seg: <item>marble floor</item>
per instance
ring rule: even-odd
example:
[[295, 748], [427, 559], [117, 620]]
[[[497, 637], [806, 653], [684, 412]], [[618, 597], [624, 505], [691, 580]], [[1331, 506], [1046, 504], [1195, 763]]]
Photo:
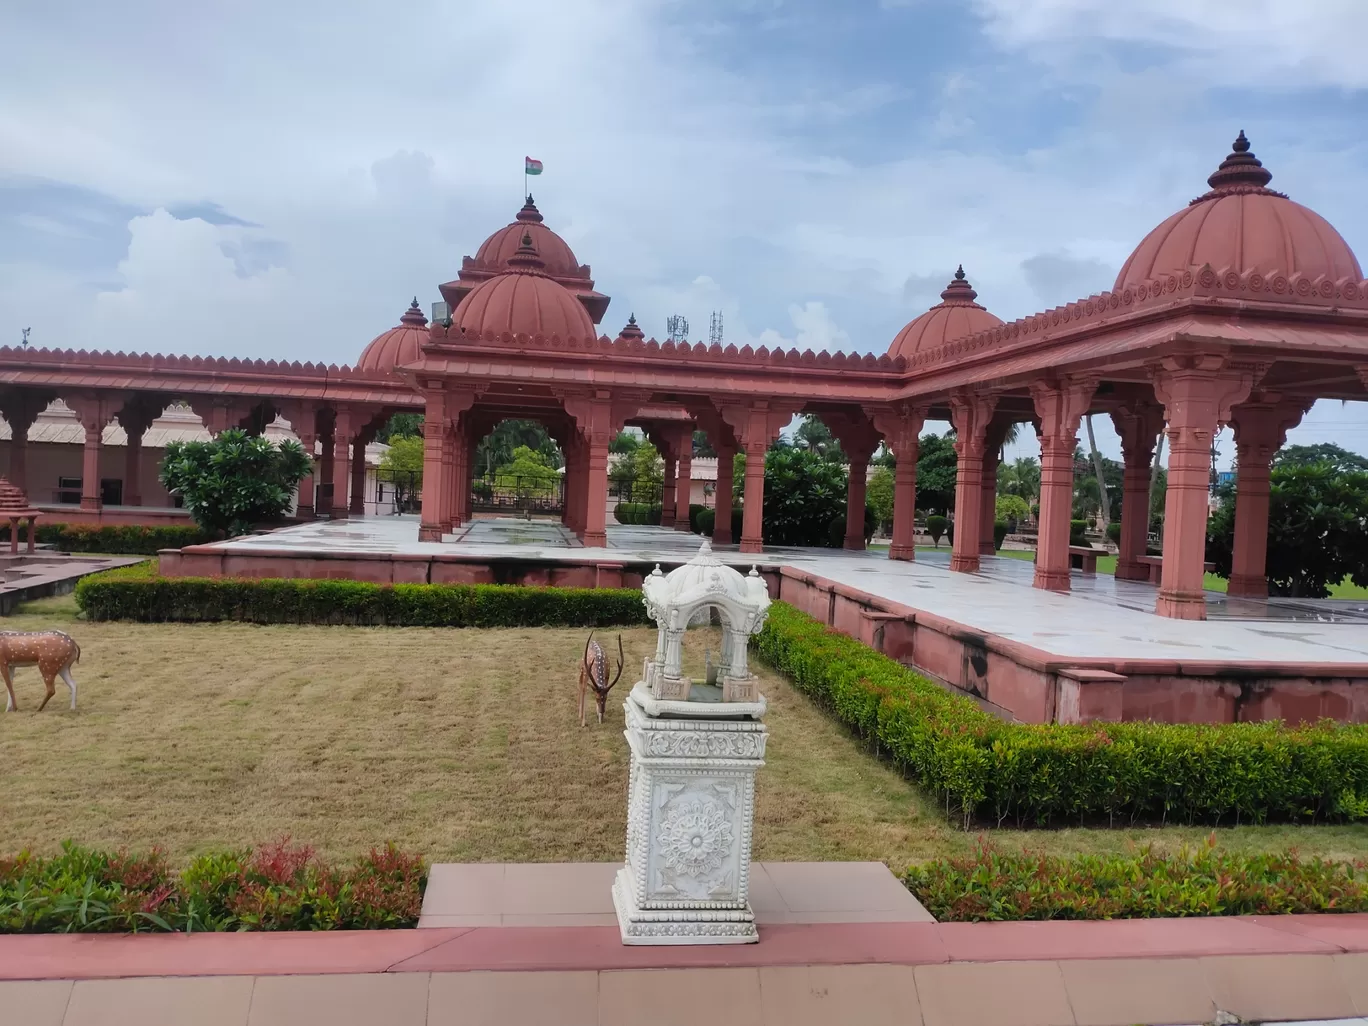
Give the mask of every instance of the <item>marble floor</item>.
[[[1224, 662], [1368, 663], [1368, 600], [1240, 600], [1209, 592], [1207, 621], [1177, 621], [1153, 615], [1155, 590], [1151, 585], [1074, 572], [1070, 594], [1048, 593], [1031, 588], [1031, 563], [1003, 557], [985, 557], [980, 574], [951, 573], [948, 552], [919, 552], [916, 562], [890, 561], [884, 552], [774, 547], [759, 556], [744, 555], [731, 546], [719, 548], [718, 557], [743, 569], [754, 563], [792, 566], [848, 586], [1061, 656], [1075, 658], [1218, 660]], [[234, 551], [355, 552], [461, 556], [477, 559], [559, 560], [678, 564], [698, 550], [698, 537], [658, 527], [616, 526], [609, 528], [607, 548], [583, 548], [558, 522], [480, 519], [442, 542], [419, 542], [416, 517], [386, 517], [315, 522], [221, 543]]]

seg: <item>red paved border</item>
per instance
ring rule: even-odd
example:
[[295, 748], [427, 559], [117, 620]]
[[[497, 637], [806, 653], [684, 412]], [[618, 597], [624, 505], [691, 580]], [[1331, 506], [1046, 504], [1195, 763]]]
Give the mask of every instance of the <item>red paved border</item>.
[[616, 927], [504, 927], [344, 932], [169, 935], [0, 935], [0, 980], [35, 979], [497, 970], [516, 971], [794, 965], [895, 964], [1131, 958], [1185, 958], [1220, 955], [1368, 952], [1368, 914], [1062, 922], [955, 924], [892, 923], [775, 925], [762, 928], [759, 944], [720, 946], [623, 947]]

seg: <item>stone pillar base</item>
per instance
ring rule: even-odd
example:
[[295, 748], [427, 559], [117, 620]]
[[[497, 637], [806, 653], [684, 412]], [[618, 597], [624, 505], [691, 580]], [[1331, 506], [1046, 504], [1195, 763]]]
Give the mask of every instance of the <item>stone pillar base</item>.
[[763, 549], [762, 543], [753, 539], [749, 539], [743, 538], [739, 545], [739, 551], [743, 553], [761, 553]]
[[985, 541], [981, 540], [979, 549], [980, 555], [987, 555], [991, 556], [996, 554], [997, 550], [993, 541], [989, 540]]
[[1206, 603], [1204, 593], [1194, 595], [1178, 594], [1166, 594], [1161, 592], [1157, 600], [1155, 611], [1157, 615], [1178, 619], [1206, 620]]
[[441, 542], [442, 538], [442, 529], [441, 525], [420, 525], [419, 532], [419, 541]]
[[1227, 595], [1254, 598], [1268, 598], [1267, 578], [1262, 575], [1251, 575], [1232, 573], [1228, 583]]
[[915, 561], [915, 547], [908, 545], [899, 545], [895, 544], [890, 546], [889, 554], [889, 558], [896, 560]]
[[606, 531], [585, 531], [581, 536], [584, 547], [606, 547], [607, 543]]
[[950, 566], [951, 571], [975, 573], [979, 571], [980, 567], [979, 553], [975, 552], [971, 554], [953, 553]]
[[863, 551], [867, 548], [863, 537], [857, 538], [845, 537], [843, 544], [843, 548], [847, 550], [858, 551]]
[[618, 871], [612, 891], [612, 896], [620, 927], [622, 944], [630, 945], [736, 944], [758, 942], [759, 938], [749, 903], [742, 909], [643, 910], [635, 906], [630, 870], [625, 866]]
[[1038, 589], [1059, 592], [1069, 592], [1071, 589], [1070, 572], [1066, 570], [1062, 572], [1047, 569], [1037, 566], [1034, 576], [1033, 587]]

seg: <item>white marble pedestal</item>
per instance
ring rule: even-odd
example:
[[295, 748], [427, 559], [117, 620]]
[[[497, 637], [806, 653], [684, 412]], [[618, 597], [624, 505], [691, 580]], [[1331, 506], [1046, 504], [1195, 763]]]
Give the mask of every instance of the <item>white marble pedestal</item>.
[[694, 684], [689, 701], [655, 700], [644, 682], [637, 683], [625, 702], [626, 731], [631, 753], [626, 859], [613, 885], [613, 898], [624, 945], [750, 943], [758, 940], [749, 894], [755, 772], [762, 766], [767, 733], [762, 720], [766, 704], [758, 693], [754, 702], [721, 702], [721, 688]]

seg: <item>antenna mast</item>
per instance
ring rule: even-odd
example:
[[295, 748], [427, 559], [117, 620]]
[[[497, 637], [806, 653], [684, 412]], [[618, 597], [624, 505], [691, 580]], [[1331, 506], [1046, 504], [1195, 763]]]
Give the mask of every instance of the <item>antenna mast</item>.
[[669, 340], [677, 344], [687, 342], [689, 331], [688, 321], [681, 315], [676, 314], [667, 318], [667, 336]]
[[710, 345], [721, 345], [723, 341], [723, 313], [720, 311], [712, 311], [710, 318]]

